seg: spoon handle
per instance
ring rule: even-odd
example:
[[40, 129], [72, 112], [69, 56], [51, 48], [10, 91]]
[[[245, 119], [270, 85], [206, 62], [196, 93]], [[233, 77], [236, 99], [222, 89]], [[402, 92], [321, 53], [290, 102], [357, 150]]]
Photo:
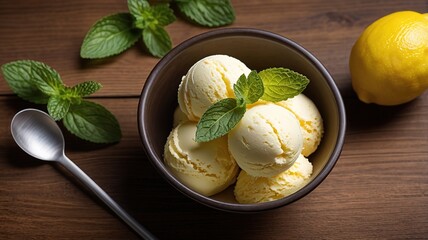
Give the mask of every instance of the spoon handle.
[[141, 225], [112, 199], [107, 193], [103, 190], [86, 174], [75, 164], [66, 156], [64, 155], [57, 161], [61, 164], [76, 177], [86, 186], [91, 190], [113, 211], [126, 223], [141, 237], [145, 239], [152, 240], [157, 238], [153, 235], [146, 229]]

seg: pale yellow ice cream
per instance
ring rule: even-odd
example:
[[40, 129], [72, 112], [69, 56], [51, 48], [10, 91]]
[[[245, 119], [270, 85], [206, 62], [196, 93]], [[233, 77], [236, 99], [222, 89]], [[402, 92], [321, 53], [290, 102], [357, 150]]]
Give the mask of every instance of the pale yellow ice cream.
[[248, 110], [235, 128], [230, 131], [228, 135], [229, 139], [228, 144], [230, 152], [240, 167], [252, 176], [261, 176], [268, 177], [276, 175], [286, 170], [293, 164], [300, 154], [302, 150], [303, 141], [299, 123], [295, 116], [289, 111], [284, 108], [274, 104], [269, 103], [255, 106]]
[[227, 98], [234, 97], [233, 85], [234, 85], [242, 74], [248, 75], [251, 70], [243, 63], [238, 59], [225, 55], [211, 55], [200, 60], [191, 67], [185, 76], [183, 76], [178, 92], [178, 100], [180, 108], [188, 117], [191, 121], [198, 121], [204, 112], [214, 103], [222, 99]]
[[186, 186], [199, 193], [206, 196], [210, 196], [222, 191], [234, 182], [239, 169], [236, 163], [231, 157], [228, 150], [227, 141], [227, 136], [222, 137], [209, 142], [202, 143], [198, 143], [194, 141], [196, 126], [195, 122], [188, 121], [180, 124], [172, 130], [167, 140], [164, 151], [164, 157], [166, 165], [171, 171], [173, 175], [177, 177]]
[[173, 126], [174, 128], [180, 124], [181, 123], [185, 122], [189, 120], [187, 116], [180, 108], [181, 107], [176, 107], [175, 112], [174, 110], [173, 121]]
[[300, 126], [302, 131], [303, 139], [303, 145], [302, 154], [306, 157], [315, 152], [320, 142], [323, 135], [323, 121], [320, 113], [313, 101], [303, 94], [299, 94], [299, 95], [281, 102], [277, 102], [276, 104], [283, 107], [287, 109], [294, 114], [299, 121]]
[[[200, 60], [194, 64], [182, 78], [178, 92], [178, 101], [179, 105], [174, 112], [173, 128], [166, 142], [164, 152], [165, 165], [183, 184], [202, 195], [209, 196], [219, 193], [236, 182], [234, 189], [235, 197], [239, 203], [255, 203], [271, 201], [283, 198], [297, 191], [305, 185], [313, 171], [312, 165], [306, 157], [315, 152], [321, 140], [324, 131], [322, 118], [315, 104], [302, 93], [288, 100], [275, 103], [260, 100], [253, 104], [247, 105], [247, 110], [240, 122], [225, 136], [208, 142], [198, 143], [194, 141], [197, 123], [205, 111], [214, 103], [225, 98], [234, 97], [233, 86], [242, 74], [248, 75], [251, 70], [238, 59], [225, 55], [211, 55]], [[239, 176], [236, 180], [239, 171]]]
[[300, 155], [293, 165], [287, 170], [273, 177], [255, 177], [248, 174], [244, 171], [241, 171], [238, 177], [234, 191], [237, 202], [245, 204], [258, 203], [272, 201], [280, 199], [292, 194], [302, 188], [306, 183], [313, 171], [313, 165], [302, 155]]

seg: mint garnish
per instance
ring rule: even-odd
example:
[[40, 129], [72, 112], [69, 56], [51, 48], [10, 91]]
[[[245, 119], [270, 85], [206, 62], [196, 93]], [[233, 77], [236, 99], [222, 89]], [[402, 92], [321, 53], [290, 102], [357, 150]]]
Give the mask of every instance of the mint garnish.
[[309, 82], [308, 78], [301, 74], [285, 68], [269, 68], [258, 73], [252, 70], [248, 76], [241, 75], [233, 88], [236, 98], [228, 98], [220, 100], [209, 107], [204, 113], [198, 123], [195, 138], [195, 142], [206, 142], [225, 135], [237, 125], [244, 115], [246, 111], [246, 105], [254, 103], [261, 99], [273, 102], [281, 101], [295, 96], [301, 93], [305, 89]]
[[235, 20], [235, 16], [233, 8], [229, 0], [176, 0], [179, 9], [183, 13], [189, 18], [195, 22], [203, 26], [212, 27], [216, 27], [225, 25], [230, 24]]
[[215, 139], [224, 135], [232, 129], [240, 120], [243, 116], [246, 110], [246, 106], [245, 103], [234, 98], [227, 98], [219, 101], [215, 103], [206, 110], [202, 116], [201, 119], [197, 125], [196, 138], [196, 142], [206, 142]]
[[[172, 42], [170, 37], [164, 27], [174, 22], [176, 18], [168, 3], [160, 3], [152, 5], [146, 0], [127, 0], [129, 13], [117, 13], [100, 19], [90, 28], [83, 41], [80, 52], [81, 58], [95, 59], [108, 57], [119, 54], [129, 48], [141, 38], [144, 45], [152, 56], [159, 57], [164, 56], [172, 47]], [[233, 10], [229, 0], [176, 0], [179, 9], [189, 18], [200, 25], [211, 27], [225, 25], [232, 23], [235, 18]]]
[[251, 71], [247, 78], [244, 74], [240, 76], [237, 82], [234, 86], [234, 90], [235, 96], [239, 99], [243, 99], [247, 105], [255, 102], [258, 101], [263, 94], [264, 92], [264, 88], [262, 80], [259, 76], [256, 71]]
[[69, 131], [81, 138], [92, 142], [101, 143], [107, 143], [119, 141], [121, 134], [120, 126], [116, 119], [110, 112], [100, 105], [83, 99], [83, 98], [95, 92], [101, 88], [101, 84], [91, 81], [80, 83], [72, 87], [65, 86], [59, 75], [54, 69], [43, 63], [30, 60], [21, 60], [5, 64], [1, 67], [3, 75], [5, 79], [13, 91], [20, 97], [28, 101], [40, 104], [47, 104], [47, 109], [50, 116], [57, 121], [62, 119], [64, 124]]
[[259, 72], [259, 75], [262, 79], [264, 87], [264, 95], [260, 98], [267, 101], [276, 102], [281, 101], [295, 96], [302, 92], [306, 87], [309, 83], [309, 79], [305, 76], [289, 69], [283, 68], [270, 68]]

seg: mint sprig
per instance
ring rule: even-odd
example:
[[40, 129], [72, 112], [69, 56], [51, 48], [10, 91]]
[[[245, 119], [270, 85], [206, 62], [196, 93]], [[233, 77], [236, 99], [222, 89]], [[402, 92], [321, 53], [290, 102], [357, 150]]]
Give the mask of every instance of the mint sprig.
[[309, 79], [305, 76], [301, 74], [285, 68], [269, 68], [258, 73], [252, 70], [248, 76], [241, 75], [236, 83], [233, 87], [236, 98], [228, 98], [220, 100], [209, 107], [204, 113], [198, 123], [195, 138], [195, 142], [207, 142], [225, 135], [237, 125], [244, 115], [246, 111], [246, 105], [254, 103], [261, 99], [273, 102], [277, 102], [291, 98], [301, 93], [309, 83]]
[[[86, 35], [81, 46], [80, 55], [82, 58], [95, 59], [108, 57], [119, 54], [131, 47], [141, 38], [144, 45], [150, 54], [156, 57], [163, 57], [172, 47], [172, 41], [165, 27], [174, 22], [176, 18], [173, 11], [168, 3], [160, 3], [152, 5], [146, 0], [128, 0], [128, 13], [117, 13], [100, 19], [92, 26]], [[203, 26], [213, 27], [231, 24], [235, 18], [234, 12], [229, 0], [175, 0], [180, 10], [191, 20]]]
[[161, 57], [167, 53], [172, 47], [172, 43], [170, 38], [164, 27], [176, 20], [172, 10], [167, 3], [152, 6], [145, 0], [128, 0], [129, 13], [118, 13], [103, 18], [99, 20], [90, 28], [83, 41], [80, 52], [81, 58], [95, 59], [108, 57], [119, 54], [132, 46], [138, 39], [143, 38], [143, 42], [150, 54], [157, 57]]
[[67, 129], [78, 137], [96, 143], [107, 143], [120, 141], [121, 136], [121, 132], [119, 124], [115, 117], [106, 109], [100, 105], [83, 99], [102, 88], [101, 84], [94, 81], [83, 82], [71, 87], [66, 86], [62, 81], [59, 74], [52, 68], [45, 64], [40, 62], [29, 60], [19, 60], [2, 65], [1, 69], [5, 79], [13, 91], [20, 97], [28, 101], [39, 104], [47, 104], [47, 109], [50, 116], [57, 121], [62, 120]]

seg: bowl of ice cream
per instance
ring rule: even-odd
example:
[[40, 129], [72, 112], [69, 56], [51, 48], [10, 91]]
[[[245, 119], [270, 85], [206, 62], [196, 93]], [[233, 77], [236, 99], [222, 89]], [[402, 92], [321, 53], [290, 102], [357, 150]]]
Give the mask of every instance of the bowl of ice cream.
[[[296, 43], [285, 37], [274, 33], [256, 29], [228, 28], [210, 31], [188, 39], [170, 51], [152, 70], [143, 87], [138, 108], [138, 124], [141, 139], [148, 158], [162, 177], [180, 192], [198, 202], [216, 209], [234, 212], [257, 212], [285, 206], [305, 196], [315, 189], [330, 173], [338, 160], [344, 143], [346, 117], [344, 107], [340, 93], [331, 76], [325, 68], [312, 54]], [[234, 97], [234, 86], [241, 75], [247, 76], [251, 70], [262, 71], [271, 68], [289, 69], [307, 77], [310, 81], [304, 91], [284, 101], [272, 102], [262, 100], [247, 105], [245, 114], [228, 134], [207, 142], [196, 142], [195, 137], [199, 120], [211, 105], [221, 99]]]

